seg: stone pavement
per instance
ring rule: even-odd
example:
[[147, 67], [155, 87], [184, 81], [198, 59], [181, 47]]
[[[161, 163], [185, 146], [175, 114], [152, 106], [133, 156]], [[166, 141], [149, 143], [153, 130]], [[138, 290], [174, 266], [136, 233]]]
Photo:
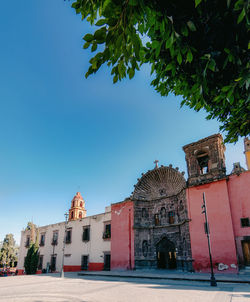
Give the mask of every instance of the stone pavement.
[[208, 282], [197, 282], [182, 280], [150, 279], [132, 278], [127, 276], [126, 278], [88, 275], [80, 276], [76, 273], [73, 272], [69, 273], [65, 273], [65, 277], [61, 279], [58, 273], [52, 274], [30, 275], [4, 277], [0, 278], [0, 302], [99, 302], [180, 302], [250, 302], [250, 288], [249, 284], [244, 284], [226, 283], [218, 282], [218, 287], [211, 287]]
[[[211, 274], [207, 273], [194, 273], [166, 270], [144, 269], [139, 270], [115, 271], [82, 271], [77, 274], [80, 276], [101, 276], [125, 278], [132, 278], [153, 279], [177, 280], [198, 281], [203, 282], [210, 281]], [[231, 274], [220, 273], [215, 274], [216, 282], [233, 283], [245, 283], [250, 284], [250, 273], [242, 274], [241, 273], [237, 274]]]

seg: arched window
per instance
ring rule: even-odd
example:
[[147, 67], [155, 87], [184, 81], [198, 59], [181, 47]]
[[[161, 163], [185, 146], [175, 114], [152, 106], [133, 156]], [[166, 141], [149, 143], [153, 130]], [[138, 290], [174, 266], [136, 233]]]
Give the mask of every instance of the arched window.
[[73, 201], [72, 206], [73, 207], [75, 207], [75, 201]]
[[81, 220], [82, 216], [82, 212], [79, 213], [79, 217]]
[[72, 213], [71, 211], [71, 219], [73, 219], [74, 215], [73, 211]]
[[83, 207], [83, 203], [81, 201], [80, 203], [80, 207]]

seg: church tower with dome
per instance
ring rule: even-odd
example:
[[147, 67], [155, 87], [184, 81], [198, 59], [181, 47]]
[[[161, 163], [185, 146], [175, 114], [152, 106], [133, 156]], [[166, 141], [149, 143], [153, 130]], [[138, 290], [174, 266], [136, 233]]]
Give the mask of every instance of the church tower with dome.
[[86, 217], [85, 201], [84, 201], [82, 196], [81, 196], [80, 192], [77, 192], [73, 199], [72, 199], [71, 203], [71, 207], [69, 210], [69, 221], [77, 220]]

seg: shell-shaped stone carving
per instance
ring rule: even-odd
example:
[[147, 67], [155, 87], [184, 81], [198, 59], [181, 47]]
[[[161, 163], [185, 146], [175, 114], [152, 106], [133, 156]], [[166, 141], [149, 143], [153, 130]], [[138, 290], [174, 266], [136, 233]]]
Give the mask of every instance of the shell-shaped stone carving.
[[139, 180], [135, 187], [132, 197], [133, 199], [142, 200], [148, 200], [148, 201], [171, 196], [179, 194], [186, 186], [186, 181], [182, 174], [171, 166], [168, 167], [164, 166], [159, 168], [151, 170], [144, 174]]

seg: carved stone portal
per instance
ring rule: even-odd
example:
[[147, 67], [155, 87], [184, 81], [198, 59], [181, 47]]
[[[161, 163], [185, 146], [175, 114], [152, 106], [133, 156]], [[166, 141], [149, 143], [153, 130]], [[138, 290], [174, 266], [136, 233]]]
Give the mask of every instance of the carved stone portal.
[[189, 228], [189, 223], [187, 210], [186, 191], [185, 193], [186, 183], [182, 173], [171, 167], [161, 166], [149, 171], [141, 177], [135, 187], [132, 197], [134, 204], [135, 260], [135, 268], [153, 268], [178, 269], [188, 271], [192, 271], [192, 261]]

